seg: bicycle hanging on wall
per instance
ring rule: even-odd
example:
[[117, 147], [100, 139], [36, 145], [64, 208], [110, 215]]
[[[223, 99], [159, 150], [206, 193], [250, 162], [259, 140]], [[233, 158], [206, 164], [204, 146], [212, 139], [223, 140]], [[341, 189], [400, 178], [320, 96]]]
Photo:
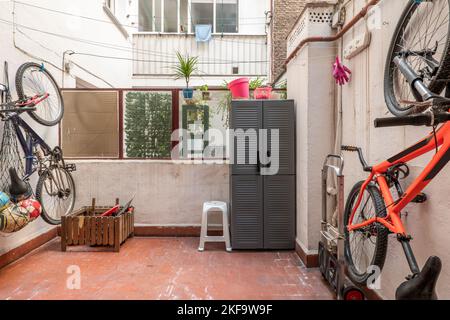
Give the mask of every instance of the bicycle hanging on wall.
[[[357, 284], [365, 284], [372, 274], [367, 267], [376, 265], [381, 271], [385, 262], [389, 234], [395, 234], [403, 249], [411, 271], [406, 281], [399, 286], [396, 292], [396, 299], [437, 299], [435, 288], [441, 269], [441, 261], [436, 255], [429, 258], [421, 270], [410, 245], [411, 238], [401, 221], [401, 213], [407, 204], [424, 202], [428, 199], [422, 191], [446, 165], [450, 159], [450, 69], [450, 25], [449, 20], [450, 0], [433, 0], [425, 1], [411, 0], [405, 9], [396, 28], [388, 55], [385, 72], [385, 97], [388, 109], [397, 117], [375, 119], [375, 127], [414, 126], [430, 126], [433, 130], [427, 137], [396, 155], [377, 165], [370, 166], [366, 163], [361, 149], [353, 146], [342, 146], [343, 151], [357, 152], [364, 171], [369, 172], [369, 177], [355, 185], [348, 196], [344, 214], [345, 232], [345, 255], [350, 279]], [[408, 162], [426, 153], [435, 151], [435, 155], [416, 179], [404, 190], [399, 181], [409, 175]]]
[[2, 86], [2, 96], [5, 101], [0, 104], [0, 118], [5, 123], [5, 127], [11, 126], [21, 148], [25, 161], [23, 181], [29, 183], [30, 176], [37, 172], [39, 177], [36, 187], [36, 199], [41, 203], [43, 219], [49, 224], [56, 225], [61, 223], [61, 217], [71, 212], [74, 206], [76, 193], [74, 181], [71, 174], [76, 168], [74, 164], [67, 164], [64, 160], [62, 151], [59, 146], [51, 148], [32, 128], [20, 115], [26, 112], [40, 124], [47, 126], [57, 125], [63, 117], [64, 107], [62, 96], [57, 84], [53, 77], [44, 66], [34, 63], [26, 63], [20, 66], [16, 74], [15, 81], [18, 96], [18, 100], [12, 102], [7, 70], [8, 66], [5, 61], [5, 82]]

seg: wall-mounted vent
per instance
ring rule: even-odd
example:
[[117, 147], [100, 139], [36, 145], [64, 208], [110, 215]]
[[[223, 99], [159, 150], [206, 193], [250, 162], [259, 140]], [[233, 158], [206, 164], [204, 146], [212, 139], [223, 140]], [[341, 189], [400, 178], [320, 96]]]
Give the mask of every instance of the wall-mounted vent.
[[232, 74], [235, 75], [239, 74], [239, 67], [232, 67]]
[[332, 20], [333, 14], [334, 13], [330, 12], [311, 11], [309, 17], [309, 21], [315, 23], [324, 23], [331, 24]]

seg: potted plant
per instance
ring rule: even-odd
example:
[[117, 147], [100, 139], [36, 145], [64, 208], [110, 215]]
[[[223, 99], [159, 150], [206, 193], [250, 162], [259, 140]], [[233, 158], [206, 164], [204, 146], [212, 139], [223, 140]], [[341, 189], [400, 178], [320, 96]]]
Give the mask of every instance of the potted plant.
[[208, 85], [205, 84], [201, 86], [198, 89], [201, 91], [202, 95], [202, 99], [206, 101], [210, 100], [210, 92], [208, 90]]
[[188, 55], [184, 56], [179, 52], [176, 53], [178, 61], [178, 64], [174, 65], [173, 67], [175, 74], [175, 80], [179, 79], [184, 78], [186, 83], [186, 87], [183, 91], [183, 97], [189, 100], [193, 98], [193, 89], [189, 87], [190, 77], [197, 73], [198, 69], [198, 57], [192, 57]]

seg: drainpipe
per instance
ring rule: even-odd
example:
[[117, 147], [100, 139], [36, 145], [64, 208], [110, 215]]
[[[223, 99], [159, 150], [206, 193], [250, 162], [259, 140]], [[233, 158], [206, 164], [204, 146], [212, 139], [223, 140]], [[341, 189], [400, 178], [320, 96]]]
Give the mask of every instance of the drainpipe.
[[303, 40], [299, 44], [293, 52], [288, 57], [285, 62], [285, 66], [295, 57], [302, 47], [308, 43], [313, 42], [332, 42], [337, 40], [341, 38], [358, 22], [365, 17], [367, 13], [369, 8], [378, 4], [382, 0], [371, 0], [360, 12], [349, 21], [349, 23], [344, 26], [336, 35], [327, 37], [310, 37]]

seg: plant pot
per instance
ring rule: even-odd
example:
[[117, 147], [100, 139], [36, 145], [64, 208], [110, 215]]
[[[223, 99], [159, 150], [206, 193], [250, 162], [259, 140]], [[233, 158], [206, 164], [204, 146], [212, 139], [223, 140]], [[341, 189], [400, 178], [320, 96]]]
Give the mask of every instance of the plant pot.
[[191, 99], [193, 98], [193, 94], [194, 90], [191, 88], [187, 88], [182, 90], [183, 91], [183, 95], [184, 99]]
[[210, 92], [208, 91], [203, 91], [202, 94], [202, 99], [206, 101], [210, 100]]
[[257, 99], [270, 99], [272, 91], [272, 87], [268, 87], [260, 87], [255, 89], [254, 94], [254, 98]]
[[231, 92], [233, 100], [234, 99], [247, 99], [250, 97], [249, 90], [249, 79], [247, 78], [238, 78], [228, 84], [228, 87]]

